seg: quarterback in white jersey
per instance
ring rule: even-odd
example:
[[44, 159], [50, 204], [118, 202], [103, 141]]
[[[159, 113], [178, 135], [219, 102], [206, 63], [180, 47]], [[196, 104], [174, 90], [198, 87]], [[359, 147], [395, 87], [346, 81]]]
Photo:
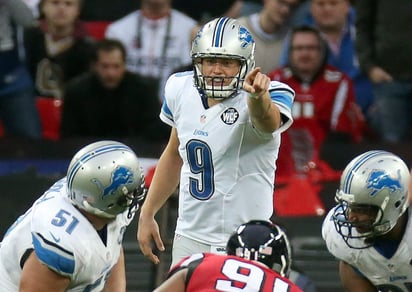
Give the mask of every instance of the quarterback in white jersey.
[[224, 251], [227, 240], [238, 225], [253, 219], [268, 220], [273, 212], [273, 187], [275, 172], [275, 164], [280, 144], [280, 134], [292, 124], [291, 109], [295, 92], [288, 85], [275, 81], [271, 82], [268, 77], [260, 72], [260, 68], [254, 68], [254, 41], [247, 29], [239, 25], [236, 20], [227, 18], [218, 18], [206, 24], [199, 32], [192, 44], [192, 57], [194, 64], [194, 71], [176, 73], [169, 78], [165, 88], [165, 97], [160, 116], [163, 121], [172, 126], [171, 138], [159, 161], [148, 195], [147, 204], [143, 207], [140, 219], [144, 219], [139, 224], [138, 237], [143, 253], [156, 262], [157, 258], [152, 253], [148, 243], [152, 237], [156, 240], [156, 224], [152, 216], [179, 184], [179, 207], [176, 234], [204, 246], [198, 249], [179, 245], [181, 241], [175, 239], [173, 249], [173, 263], [194, 252], [209, 252]]
[[347, 291], [383, 291], [411, 291], [412, 283], [412, 213], [408, 205], [408, 194], [409, 172], [405, 163], [398, 157], [389, 152], [381, 151], [369, 151], [353, 159], [345, 169], [342, 175], [340, 187], [337, 193], [336, 198], [339, 204], [331, 210], [324, 220], [322, 228], [322, 235], [331, 254], [340, 260], [340, 276], [343, 285]]
[[130, 148], [120, 143], [111, 141], [104, 141], [91, 144], [80, 150], [70, 164], [67, 177], [58, 181], [38, 199], [34, 202], [33, 206], [10, 227], [1, 243], [0, 252], [0, 291], [17, 291], [29, 288], [33, 291], [101, 291], [106, 288], [110, 291], [125, 291], [124, 262], [122, 244], [123, 235], [144, 195], [143, 185], [144, 181], [137, 158]]
[[[126, 48], [127, 53], [126, 64], [129, 71], [138, 73], [143, 76], [156, 78], [160, 80], [159, 88], [162, 93], [167, 79], [178, 68], [190, 64], [191, 60], [189, 55], [191, 30], [196, 26], [196, 21], [188, 16], [170, 7], [170, 0], [155, 1], [147, 0], [143, 0], [141, 5], [141, 9], [131, 13], [109, 25], [105, 34], [106, 38], [111, 38], [120, 40]], [[163, 98], [161, 93], [158, 98]]]

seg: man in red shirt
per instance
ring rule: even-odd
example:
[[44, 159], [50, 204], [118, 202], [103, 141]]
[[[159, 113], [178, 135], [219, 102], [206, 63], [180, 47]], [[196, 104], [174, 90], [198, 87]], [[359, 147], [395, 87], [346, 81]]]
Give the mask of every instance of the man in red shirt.
[[290, 41], [289, 61], [287, 65], [269, 73], [270, 80], [276, 80], [286, 83], [295, 90], [296, 94], [292, 111], [294, 122], [289, 132], [282, 135], [282, 145], [277, 163], [279, 173], [284, 174], [308, 172], [311, 168], [316, 168], [316, 164], [322, 164], [319, 158], [320, 150], [325, 139], [333, 135], [346, 142], [358, 142], [362, 137], [363, 119], [359, 106], [355, 102], [353, 82], [346, 74], [334, 67], [326, 64], [327, 48], [317, 29], [307, 26], [299, 26], [292, 30]]
[[290, 244], [286, 235], [280, 227], [268, 221], [253, 220], [239, 226], [229, 239], [226, 247], [228, 255], [223, 255], [208, 253], [199, 253], [185, 258], [172, 268], [166, 281], [154, 291], [156, 292], [171, 291], [177, 292], [214, 291], [285, 292], [301, 292], [302, 290], [287, 278], [290, 270], [291, 260]]

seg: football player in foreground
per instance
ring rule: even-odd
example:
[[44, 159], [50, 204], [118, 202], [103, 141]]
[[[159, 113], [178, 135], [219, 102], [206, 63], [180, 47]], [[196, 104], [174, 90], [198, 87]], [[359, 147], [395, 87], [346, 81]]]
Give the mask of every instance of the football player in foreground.
[[144, 178], [137, 156], [127, 145], [113, 141], [99, 141], [86, 146], [76, 153], [71, 161], [66, 176], [55, 183], [9, 228], [1, 243], [0, 254], [0, 291], [42, 291], [46, 292], [67, 291], [103, 291], [126, 292], [125, 266], [122, 245], [123, 234], [145, 197]]
[[247, 223], [240, 225], [228, 240], [226, 249], [228, 255], [223, 255], [208, 253], [199, 253], [185, 258], [172, 268], [166, 281], [154, 291], [157, 292], [166, 292], [170, 291], [179, 292], [214, 291], [282, 292], [298, 292], [303, 290], [287, 279], [291, 265], [291, 253], [289, 241], [286, 235], [280, 227], [268, 221], [252, 220]]
[[412, 237], [411, 214], [408, 201], [409, 170], [404, 161], [394, 154], [384, 151], [369, 151], [354, 158], [345, 168], [340, 181], [340, 187], [335, 195], [338, 205], [331, 210], [325, 219], [322, 228], [322, 235], [330, 252], [340, 260], [339, 271], [341, 281], [345, 289], [350, 292], [387, 291], [410, 291], [412, 284]]

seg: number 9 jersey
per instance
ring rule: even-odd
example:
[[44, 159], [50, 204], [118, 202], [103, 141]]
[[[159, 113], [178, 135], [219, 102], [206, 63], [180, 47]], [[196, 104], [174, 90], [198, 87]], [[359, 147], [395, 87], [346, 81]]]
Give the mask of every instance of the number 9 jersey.
[[291, 107], [293, 102], [294, 92], [288, 85], [273, 81], [268, 89], [273, 105], [278, 107], [284, 121], [283, 125], [273, 133], [262, 132], [254, 127], [250, 118], [247, 103], [248, 93], [241, 91], [235, 97], [227, 98], [210, 108], [193, 85], [193, 72], [183, 72], [170, 76], [165, 89], [165, 98], [160, 115], [163, 122], [176, 128], [179, 141], [179, 154], [183, 161], [180, 180], [179, 199], [179, 210], [176, 233], [197, 241], [218, 246], [226, 246], [227, 239], [239, 224], [253, 219], [268, 220], [273, 212], [273, 188], [277, 157], [280, 144], [280, 134], [292, 125]]

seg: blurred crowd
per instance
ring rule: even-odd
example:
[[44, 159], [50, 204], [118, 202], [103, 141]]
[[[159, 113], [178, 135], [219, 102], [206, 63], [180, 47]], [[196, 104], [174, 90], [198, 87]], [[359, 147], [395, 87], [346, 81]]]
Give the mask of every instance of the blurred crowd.
[[[409, 54], [407, 36], [412, 23], [407, 14], [412, 5], [408, 1], [290, 0], [221, 1], [149, 0], [86, 0], [0, 0], [1, 35], [0, 40], [0, 103], [1, 135], [34, 139], [60, 139], [74, 137], [89, 137], [108, 138], [139, 137], [153, 141], [166, 141], [170, 130], [161, 123], [158, 117], [163, 98], [163, 87], [170, 74], [182, 70], [191, 70], [190, 44], [201, 25], [214, 17], [225, 16], [236, 18], [251, 31], [256, 43], [255, 64], [274, 80], [279, 80], [290, 85], [297, 92], [293, 110], [295, 123], [285, 136], [284, 157], [291, 158], [297, 171], [309, 166], [304, 161], [315, 160], [323, 143], [329, 139], [345, 143], [357, 143], [371, 140], [396, 144], [411, 139], [412, 79], [412, 59]], [[45, 115], [53, 113], [56, 133], [51, 136], [45, 135]], [[396, 11], [397, 18], [387, 16], [384, 11]], [[39, 109], [40, 105], [49, 104], [46, 108]]]

